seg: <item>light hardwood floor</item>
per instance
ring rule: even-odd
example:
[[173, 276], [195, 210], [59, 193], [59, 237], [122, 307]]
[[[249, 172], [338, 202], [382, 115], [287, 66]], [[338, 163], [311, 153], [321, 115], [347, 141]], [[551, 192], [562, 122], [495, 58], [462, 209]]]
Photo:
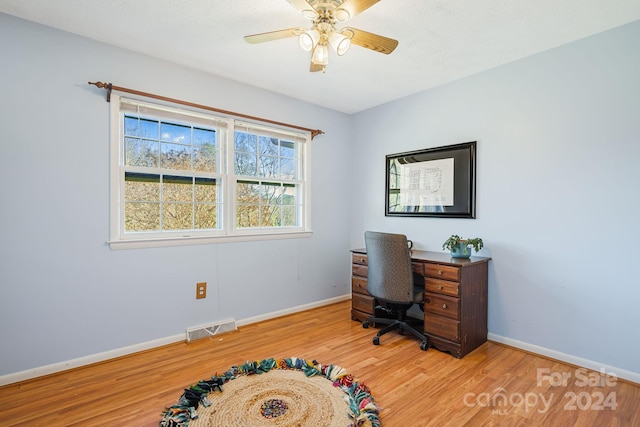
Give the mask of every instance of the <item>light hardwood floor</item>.
[[[381, 419], [384, 427], [444, 426], [640, 426], [640, 385], [604, 377], [599, 374], [491, 342], [485, 344], [461, 360], [433, 349], [423, 352], [412, 337], [393, 334], [383, 336], [380, 346], [373, 346], [371, 341], [375, 328], [363, 329], [359, 323], [350, 320], [348, 301], [243, 327], [236, 331], [191, 343], [179, 343], [125, 357], [0, 388], [0, 426], [157, 426], [163, 408], [176, 402], [185, 387], [250, 359], [301, 357], [339, 365], [346, 368], [369, 387], [381, 408]], [[569, 375], [565, 383], [551, 381]]]

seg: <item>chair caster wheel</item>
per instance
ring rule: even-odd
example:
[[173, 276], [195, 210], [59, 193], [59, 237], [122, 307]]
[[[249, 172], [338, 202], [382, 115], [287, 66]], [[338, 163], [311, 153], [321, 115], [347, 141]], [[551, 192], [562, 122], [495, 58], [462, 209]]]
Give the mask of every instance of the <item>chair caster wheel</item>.
[[427, 351], [429, 346], [427, 341], [422, 341], [420, 344], [420, 349], [423, 351]]
[[373, 337], [372, 341], [374, 345], [378, 345], [380, 344], [379, 337], [375, 336], [376, 337]]
[[369, 327], [369, 323], [368, 321], [364, 321], [363, 323], [362, 321], [362, 326], [365, 330], [366, 329]]

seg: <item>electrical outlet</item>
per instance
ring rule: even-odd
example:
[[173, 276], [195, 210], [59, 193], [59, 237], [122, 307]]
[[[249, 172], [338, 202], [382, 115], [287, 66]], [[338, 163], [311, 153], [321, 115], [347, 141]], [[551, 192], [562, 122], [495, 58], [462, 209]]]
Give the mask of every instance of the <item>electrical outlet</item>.
[[206, 298], [207, 283], [205, 282], [198, 282], [196, 288], [196, 299], [201, 299]]

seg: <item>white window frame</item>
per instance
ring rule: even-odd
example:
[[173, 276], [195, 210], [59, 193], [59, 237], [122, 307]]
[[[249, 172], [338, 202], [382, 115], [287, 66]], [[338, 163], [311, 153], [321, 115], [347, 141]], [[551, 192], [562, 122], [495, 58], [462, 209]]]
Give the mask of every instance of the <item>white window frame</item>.
[[[138, 102], [179, 114], [192, 115], [202, 119], [210, 118], [214, 122], [225, 122], [227, 135], [220, 138], [220, 171], [215, 174], [221, 181], [221, 186], [223, 209], [221, 213], [221, 229], [202, 231], [169, 231], [153, 233], [124, 233], [124, 147], [123, 138], [124, 114], [121, 110], [121, 96], [112, 92], [110, 103], [110, 238], [108, 242], [112, 250], [206, 244], [240, 241], [268, 240], [307, 237], [311, 236], [311, 166], [310, 133], [274, 127], [256, 123], [239, 122], [232, 117], [217, 116], [205, 111], [187, 109], [129, 96], [123, 99]], [[254, 129], [263, 129], [267, 132], [274, 133], [298, 142], [301, 158], [298, 165], [299, 176], [296, 181], [300, 187], [301, 195], [301, 207], [299, 212], [300, 224], [295, 227], [268, 227], [236, 228], [235, 187], [237, 178], [234, 173], [234, 134], [236, 125], [240, 131], [246, 129], [247, 125]], [[271, 181], [268, 177], [263, 181]]]

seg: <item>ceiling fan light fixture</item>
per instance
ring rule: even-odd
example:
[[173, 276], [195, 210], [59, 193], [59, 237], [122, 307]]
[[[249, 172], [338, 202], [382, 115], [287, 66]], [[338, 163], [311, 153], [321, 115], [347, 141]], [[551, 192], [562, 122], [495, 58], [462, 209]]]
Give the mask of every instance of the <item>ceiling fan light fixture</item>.
[[328, 65], [328, 48], [326, 44], [318, 44], [313, 51], [312, 55], [311, 62], [316, 65]]
[[298, 38], [299, 44], [302, 49], [306, 51], [310, 51], [316, 46], [320, 36], [318, 31], [314, 29], [310, 29], [301, 33]]
[[245, 36], [245, 41], [253, 44], [288, 38], [297, 37], [301, 49], [310, 53], [311, 58], [309, 72], [324, 72], [329, 60], [329, 50], [334, 50], [338, 56], [343, 56], [349, 51], [352, 44], [387, 55], [393, 52], [398, 45], [398, 41], [387, 37], [355, 28], [348, 27], [338, 28], [335, 23], [347, 21], [374, 5], [381, 0], [287, 0], [291, 5], [302, 13], [304, 17], [312, 21], [310, 27], [302, 28], [290, 28]]
[[335, 9], [334, 16], [338, 21], [343, 22], [349, 20], [351, 17], [350, 13], [345, 9], [341, 8]]
[[307, 9], [302, 11], [302, 15], [307, 19], [312, 20], [312, 21], [318, 18], [319, 15], [318, 14], [315, 10], [311, 9]]
[[351, 41], [350, 37], [348, 37], [341, 33], [336, 32], [332, 32], [329, 38], [330, 43], [336, 52], [339, 57], [347, 53], [351, 45]]

